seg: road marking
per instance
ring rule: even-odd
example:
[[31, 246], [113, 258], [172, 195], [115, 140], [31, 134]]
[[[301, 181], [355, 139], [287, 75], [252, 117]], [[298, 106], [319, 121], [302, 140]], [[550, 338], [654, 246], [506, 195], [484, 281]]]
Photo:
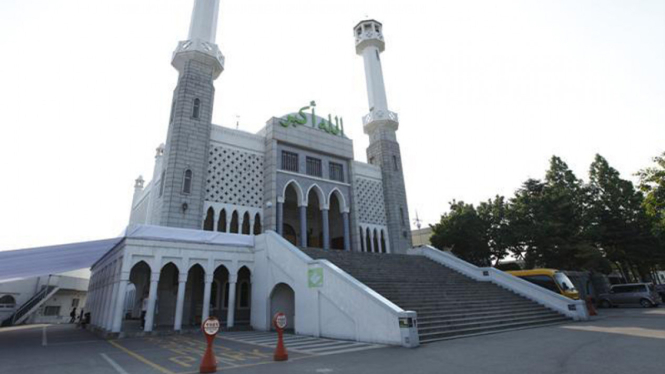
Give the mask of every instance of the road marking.
[[108, 342], [115, 347], [123, 351], [129, 355], [161, 372], [165, 374], [177, 374], [153, 362], [134, 352], [113, 341], [109, 340]]
[[636, 327], [612, 327], [590, 326], [572, 326], [562, 326], [562, 328], [577, 330], [609, 333], [625, 335], [632, 336], [652, 338], [661, 339], [665, 339], [665, 331], [661, 330], [648, 329]]
[[50, 326], [47, 324], [37, 324], [33, 325], [26, 325], [16, 326], [4, 327], [0, 327], [0, 333], [2, 333], [20, 330], [41, 328], [45, 326]]
[[104, 353], [99, 354], [120, 374], [128, 374], [122, 367]]
[[[385, 347], [384, 345], [365, 343], [360, 342], [331, 339], [289, 334], [284, 336], [284, 340], [287, 351], [291, 351], [303, 354], [318, 356], [360, 351], [365, 350]], [[217, 338], [266, 347], [275, 348], [277, 341], [277, 334], [273, 332], [248, 332], [227, 332]]]

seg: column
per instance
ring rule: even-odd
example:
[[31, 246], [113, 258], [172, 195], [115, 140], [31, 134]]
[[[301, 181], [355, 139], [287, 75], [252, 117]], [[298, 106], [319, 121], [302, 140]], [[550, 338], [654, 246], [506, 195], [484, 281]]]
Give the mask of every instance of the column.
[[301, 242], [300, 240], [301, 247], [306, 248], [307, 246], [307, 206], [302, 205], [304, 206], [299, 206], [300, 216], [300, 222]]
[[112, 327], [112, 332], [117, 333], [121, 332], [123, 317], [125, 303], [126, 291], [127, 287], [129, 283], [129, 272], [122, 272], [120, 278], [118, 290], [116, 296], [116, 304], [114, 312]]
[[118, 298], [117, 298], [119, 286], [119, 281], [116, 281], [116, 271], [114, 270], [112, 274], [112, 283], [110, 299], [111, 303], [108, 309], [108, 314], [106, 322], [106, 326], [105, 326], [107, 330], [112, 331], [115, 315], [115, 311], [117, 307], [118, 303]]
[[[219, 215], [213, 208], [213, 226], [212, 230], [213, 232], [217, 232], [218, 231]], [[206, 211], [207, 213], [207, 210]]]
[[370, 230], [369, 238], [370, 240], [370, 244], [371, 252], [374, 253], [375, 253], [377, 249], [375, 249], [374, 242], [374, 230]]
[[228, 212], [225, 211], [226, 219], [226, 233], [230, 233], [231, 231], [231, 221], [233, 214], [233, 212], [232, 211], [230, 217], [228, 213]]
[[229, 274], [229, 296], [228, 300], [227, 323], [227, 327], [232, 328], [234, 325], [234, 321], [236, 298], [236, 294], [237, 274], [232, 274], [234, 275]]
[[283, 203], [278, 201], [276, 209], [277, 210], [276, 225], [276, 229], [277, 233], [281, 236], [283, 236]]
[[157, 290], [160, 274], [159, 272], [152, 272], [151, 275], [149, 291], [149, 297], [148, 308], [146, 312], [145, 321], [144, 332], [151, 332], [153, 328], [154, 320], [154, 315], [157, 296]]
[[323, 235], [323, 246], [322, 246], [324, 250], [328, 250], [330, 247], [330, 238], [329, 217], [329, 212], [328, 208], [325, 208], [321, 210], [322, 217]]
[[360, 246], [359, 250], [363, 252], [368, 252], [368, 248], [366, 247], [366, 243], [364, 238], [364, 234], [365, 234], [364, 230], [361, 225], [360, 228], [360, 236], [359, 234], [360, 240]]
[[342, 212], [343, 224], [344, 246], [344, 251], [349, 251], [351, 250], [350, 237], [350, 231], [349, 214], [348, 212]]
[[182, 326], [183, 312], [185, 295], [187, 276], [188, 278], [188, 273], [179, 272], [178, 286], [176, 307], [174, 325], [174, 331], [180, 331]]
[[213, 280], [214, 274], [207, 274], [206, 272], [205, 278], [204, 297], [202, 309], [202, 322], [209, 317], [210, 307], [211, 291], [211, 287]]

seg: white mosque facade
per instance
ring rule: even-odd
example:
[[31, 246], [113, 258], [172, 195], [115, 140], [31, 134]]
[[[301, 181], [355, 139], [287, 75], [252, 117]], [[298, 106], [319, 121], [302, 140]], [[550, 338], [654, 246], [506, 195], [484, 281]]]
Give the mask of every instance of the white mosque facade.
[[152, 179], [147, 185], [141, 177], [136, 181], [129, 226], [124, 234], [92, 266], [87, 305], [95, 329], [114, 335], [195, 329], [209, 316], [215, 316], [228, 328], [250, 327], [256, 330], [271, 330], [271, 317], [278, 311], [286, 313], [289, 328], [299, 334], [414, 347], [419, 344], [417, 313], [403, 309], [324, 258], [314, 259], [306, 254], [312, 248], [319, 248], [327, 253], [372, 252], [377, 255], [363, 255], [370, 261], [392, 258], [394, 254], [421, 255], [480, 282], [492, 282], [576, 320], [587, 318], [581, 304], [490, 268], [478, 268], [432, 247], [411, 248], [411, 236], [400, 149], [396, 136], [399, 124], [397, 114], [388, 109], [380, 56], [385, 47], [382, 23], [365, 19], [353, 28], [357, 53], [364, 61], [369, 111], [362, 121], [364, 132], [370, 137], [366, 163], [355, 160], [352, 140], [345, 135], [343, 119], [320, 112], [314, 101], [287, 115], [270, 118], [259, 132], [254, 134], [211, 124], [215, 80], [224, 70], [224, 58], [215, 42], [219, 0], [195, 0], [188, 40], [179, 42], [171, 61], [179, 75], [172, 102], [166, 142], [157, 148]]
[[[377, 294], [367, 297], [368, 288], [326, 261], [310, 259], [295, 247], [382, 253], [405, 253], [412, 244], [400, 152], [396, 137], [398, 115], [388, 109], [379, 56], [384, 49], [382, 24], [371, 19], [354, 26], [356, 51], [364, 60], [370, 111], [361, 121], [371, 141], [367, 151], [369, 164], [354, 160], [352, 140], [345, 135], [343, 118], [320, 114], [312, 101], [294, 113], [269, 119], [263, 129], [254, 134], [212, 124], [213, 82], [223, 71], [225, 60], [215, 42], [219, 0], [195, 0], [188, 40], [179, 42], [171, 63], [180, 72], [173, 100], [166, 143], [157, 147], [152, 180], [147, 185], [141, 177], [136, 180], [129, 225], [124, 239], [93, 265], [88, 302], [93, 326], [104, 332], [122, 334], [129, 331], [180, 330], [198, 326], [208, 316], [216, 316], [228, 327], [250, 326], [260, 330], [270, 329], [270, 317], [278, 310], [289, 316], [289, 327], [299, 333], [404, 345], [403, 337], [410, 330], [398, 327], [398, 319], [415, 317]], [[312, 284], [320, 276], [326, 282]], [[147, 310], [143, 307], [142, 299], [148, 299]]]

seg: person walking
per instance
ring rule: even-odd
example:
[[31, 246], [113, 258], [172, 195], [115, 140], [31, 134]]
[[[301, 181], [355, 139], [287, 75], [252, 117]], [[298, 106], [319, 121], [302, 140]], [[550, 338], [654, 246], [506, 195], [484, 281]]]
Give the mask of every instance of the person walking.
[[71, 312], [70, 315], [70, 319], [69, 323], [75, 323], [76, 317], [76, 307], [74, 307]]
[[144, 329], [145, 327], [145, 318], [148, 308], [149, 301], [148, 294], [144, 292], [144, 296], [142, 301], [141, 316], [141, 328]]

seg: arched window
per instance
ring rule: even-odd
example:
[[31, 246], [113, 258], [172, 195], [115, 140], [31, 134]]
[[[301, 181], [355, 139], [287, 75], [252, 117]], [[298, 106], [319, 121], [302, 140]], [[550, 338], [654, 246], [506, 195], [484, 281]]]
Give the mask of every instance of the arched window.
[[248, 281], [243, 281], [239, 283], [239, 286], [238, 308], [249, 308], [250, 304], [250, 285]]
[[231, 220], [230, 229], [230, 233], [239, 233], [239, 218], [238, 213], [237, 211], [233, 211]]
[[200, 114], [200, 101], [197, 97], [194, 101], [193, 106], [192, 118], [194, 119], [198, 119]]
[[392, 158], [393, 158], [393, 162], [394, 170], [397, 171], [399, 170], [397, 156], [393, 155]]
[[372, 252], [372, 246], [370, 229], [368, 227], [365, 232], [365, 247], [367, 252]]
[[364, 239], [363, 241], [363, 230], [361, 226], [359, 229], [359, 234], [361, 247], [361, 251], [364, 252], [366, 251]]
[[227, 232], [226, 210], [224, 209], [223, 208], [220, 214], [218, 224], [217, 231], [222, 232]]
[[5, 309], [14, 309], [16, 304], [16, 302], [13, 296], [9, 295], [5, 295], [5, 296], [0, 297], [0, 310]]
[[204, 221], [203, 230], [208, 231], [214, 231], [214, 210], [211, 206], [207, 211], [206, 217]]
[[381, 230], [381, 236], [380, 234], [381, 240], [381, 245], [382, 251], [383, 253], [387, 253], [387, 250], [385, 237], [384, 230]]
[[405, 226], [405, 222], [404, 211], [402, 207], [399, 208], [400, 212], [400, 216], [401, 224], [403, 226]]
[[166, 170], [164, 170], [161, 175], [160, 184], [159, 197], [162, 197], [164, 191], [165, 179], [165, 174]]
[[261, 233], [262, 228], [261, 225], [261, 217], [258, 212], [257, 214], [256, 212], [255, 218], [253, 231], [254, 235], [260, 235]]
[[245, 235], [249, 235], [251, 233], [250, 231], [251, 227], [250, 222], [250, 216], [248, 212], [245, 212], [244, 216], [243, 214], [243, 220], [241, 233]]
[[182, 190], [184, 194], [188, 194], [191, 193], [192, 179], [192, 172], [190, 169], [186, 169], [184, 173], [183, 188], [183, 190]]

